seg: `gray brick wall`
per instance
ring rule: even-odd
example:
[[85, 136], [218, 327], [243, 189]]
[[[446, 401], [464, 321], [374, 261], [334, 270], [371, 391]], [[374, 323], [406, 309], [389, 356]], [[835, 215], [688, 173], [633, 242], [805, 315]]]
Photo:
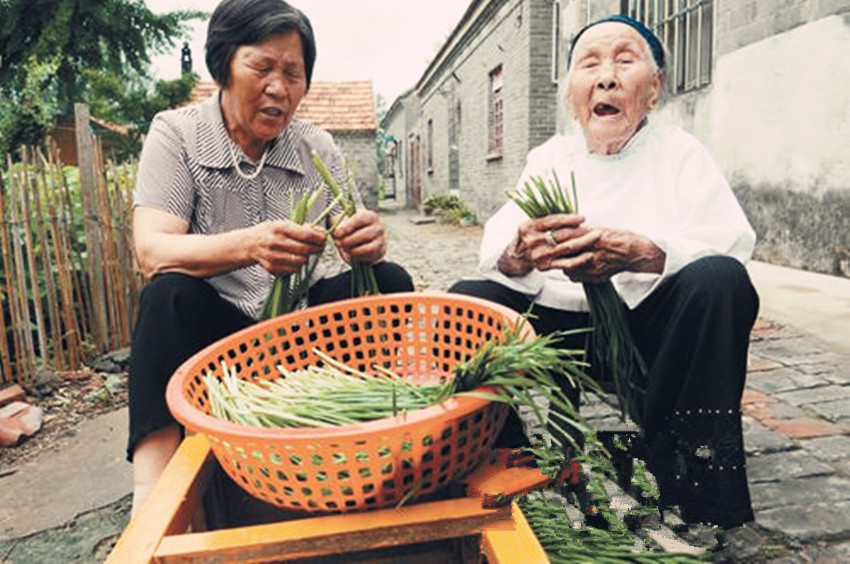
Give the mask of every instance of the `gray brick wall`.
[[[550, 77], [552, 0], [498, 0], [490, 3], [491, 12], [465, 41], [460, 42], [453, 57], [449, 59], [434, 80], [419, 92], [422, 103], [421, 131], [423, 142], [423, 197], [449, 192], [449, 112], [452, 103], [459, 98], [462, 106], [459, 141], [460, 171], [458, 195], [474, 209], [480, 221], [484, 221], [504, 203], [506, 191], [513, 188], [524, 165], [528, 151], [555, 133], [557, 90]], [[502, 156], [488, 159], [490, 73], [501, 64], [503, 70], [504, 138]], [[427, 168], [427, 123], [433, 121], [433, 168]]]
[[850, 13], [850, 0], [716, 0], [716, 47], [718, 54], [726, 53], [832, 14]]
[[364, 204], [370, 209], [376, 209], [378, 197], [377, 163], [375, 145], [375, 132], [335, 132], [333, 135], [336, 142], [345, 157], [348, 167], [353, 171], [356, 183], [363, 197]]

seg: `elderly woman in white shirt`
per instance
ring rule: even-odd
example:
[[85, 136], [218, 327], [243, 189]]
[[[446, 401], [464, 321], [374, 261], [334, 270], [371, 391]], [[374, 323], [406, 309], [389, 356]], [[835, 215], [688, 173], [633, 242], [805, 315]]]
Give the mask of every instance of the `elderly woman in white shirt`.
[[[530, 220], [513, 201], [506, 203], [486, 224], [481, 249], [480, 271], [487, 280], [465, 280], [454, 285], [451, 291], [487, 298], [522, 312], [532, 311], [531, 323], [539, 334], [590, 326], [582, 284], [611, 280], [621, 298], [635, 342], [647, 366], [647, 380], [640, 418], [649, 467], [658, 480], [662, 496], [668, 505], [679, 505], [685, 522], [734, 527], [753, 520], [747, 483], [739, 407], [745, 381], [749, 335], [758, 311], [758, 298], [744, 266], [752, 252], [756, 237], [726, 180], [704, 147], [695, 138], [677, 127], [655, 127], [647, 118], [663, 96], [665, 77], [665, 53], [658, 38], [642, 24], [624, 16], [611, 16], [587, 26], [575, 39], [570, 53], [566, 101], [581, 131], [575, 135], [554, 137], [530, 152], [518, 186], [533, 177], [568, 179], [574, 172], [580, 215], [554, 215]], [[500, 437], [502, 447], [524, 443], [519, 420], [511, 419]], [[576, 337], [563, 346], [584, 347], [584, 337]]]

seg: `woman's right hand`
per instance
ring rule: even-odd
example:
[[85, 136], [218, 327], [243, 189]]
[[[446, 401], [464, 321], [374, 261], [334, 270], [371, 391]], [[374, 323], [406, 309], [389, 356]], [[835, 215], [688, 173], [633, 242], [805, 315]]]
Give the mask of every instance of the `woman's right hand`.
[[327, 239], [324, 231], [311, 226], [298, 224], [288, 220], [276, 220], [263, 222], [251, 228], [251, 241], [249, 252], [254, 261], [268, 271], [274, 274], [290, 274], [296, 272], [307, 263], [311, 255], [322, 253]]

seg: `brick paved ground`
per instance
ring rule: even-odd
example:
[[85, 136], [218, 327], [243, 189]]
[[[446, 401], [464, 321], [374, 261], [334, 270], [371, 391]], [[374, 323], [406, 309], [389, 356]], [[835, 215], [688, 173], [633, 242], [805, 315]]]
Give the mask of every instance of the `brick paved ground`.
[[[836, 353], [830, 345], [800, 331], [760, 318], [753, 330], [747, 387], [742, 403], [749, 480], [756, 518], [756, 530], [761, 538], [761, 561], [782, 562], [850, 562], [850, 368], [850, 357]], [[391, 239], [389, 258], [402, 264], [413, 274], [418, 291], [446, 290], [457, 279], [475, 276], [481, 227], [456, 227], [437, 223], [416, 224], [417, 212], [384, 209], [383, 218]], [[594, 418], [610, 417], [612, 413], [592, 412]]]

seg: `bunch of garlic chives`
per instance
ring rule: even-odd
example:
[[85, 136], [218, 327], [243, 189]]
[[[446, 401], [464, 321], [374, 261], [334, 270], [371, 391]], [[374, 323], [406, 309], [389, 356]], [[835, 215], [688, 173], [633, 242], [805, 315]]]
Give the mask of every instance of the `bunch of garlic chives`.
[[[613, 378], [623, 418], [628, 417], [639, 424], [643, 398], [645, 391], [646, 367], [641, 355], [634, 344], [632, 334], [625, 316], [624, 306], [611, 281], [607, 281], [598, 284], [584, 283], [583, 287], [588, 303], [593, 331], [593, 350], [598, 376], [610, 371]], [[540, 177], [531, 177], [521, 190], [512, 191], [507, 195], [532, 219], [554, 214], [572, 214], [578, 212], [578, 204], [575, 177], [571, 172], [573, 199], [563, 190], [554, 171], [549, 185]]]
[[[336, 224], [331, 227], [330, 232], [332, 234], [336, 226], [343, 218], [353, 215], [356, 211], [356, 206], [354, 195], [353, 176], [348, 174], [348, 185], [343, 192], [328, 170], [317, 150], [312, 150], [311, 159], [314, 166], [337, 201], [341, 204], [343, 212]], [[352, 260], [351, 264], [352, 274], [352, 297], [381, 294], [379, 289], [372, 265], [358, 261]]]
[[[311, 260], [295, 273], [280, 274], [275, 276], [272, 287], [264, 305], [261, 318], [268, 319], [294, 310], [306, 297], [309, 290], [309, 282], [318, 260]], [[321, 187], [304, 194], [291, 211], [290, 218], [294, 223], [304, 224], [320, 198], [322, 192]], [[326, 216], [334, 206], [334, 202], [333, 201], [319, 217]]]

